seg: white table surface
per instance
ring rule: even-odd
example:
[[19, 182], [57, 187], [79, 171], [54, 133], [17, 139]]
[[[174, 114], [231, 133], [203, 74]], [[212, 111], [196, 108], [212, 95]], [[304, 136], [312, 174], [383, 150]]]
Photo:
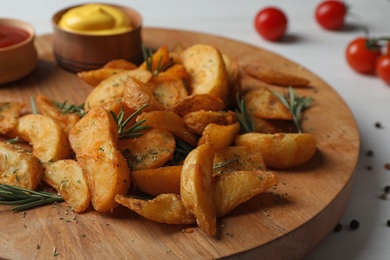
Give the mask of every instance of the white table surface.
[[[320, 28], [314, 19], [314, 9], [321, 0], [265, 0], [261, 1], [255, 0], [209, 0], [183, 1], [175, 0], [155, 1], [151, 0], [133, 1], [117, 1], [111, 2], [129, 6], [138, 10], [143, 16], [145, 27], [162, 27], [202, 32], [222, 36], [240, 41], [275, 52], [304, 66], [322, 78], [334, 88], [350, 107], [358, 124], [361, 136], [361, 146], [360, 157], [356, 169], [356, 180], [351, 200], [340, 222], [344, 227], [341, 232], [331, 234], [321, 245], [308, 255], [306, 259], [390, 259], [390, 227], [386, 227], [386, 221], [390, 219], [390, 195], [388, 200], [379, 199], [385, 185], [390, 185], [390, 171], [385, 169], [384, 165], [390, 162], [390, 87], [376, 77], [360, 75], [352, 71], [346, 63], [344, 54], [347, 44], [355, 38], [364, 35], [358, 25], [365, 24], [369, 29], [372, 36], [390, 36], [390, 0], [358, 0], [350, 1], [352, 14], [347, 17], [347, 25], [340, 31], [326, 31]], [[17, 18], [30, 22], [35, 28], [37, 35], [52, 33], [51, 15], [58, 10], [71, 5], [89, 2], [70, 0], [65, 1], [53, 0], [0, 0], [0, 17]], [[277, 6], [285, 11], [289, 20], [289, 25], [286, 40], [278, 43], [264, 41], [256, 32], [252, 23], [257, 10], [270, 5]], [[353, 231], [347, 227], [352, 219], [360, 221], [360, 229]], [[380, 122], [384, 128], [379, 129], [375, 127], [375, 122]], [[373, 150], [374, 156], [370, 157], [366, 155], [367, 150]], [[369, 165], [373, 170], [366, 170]]]

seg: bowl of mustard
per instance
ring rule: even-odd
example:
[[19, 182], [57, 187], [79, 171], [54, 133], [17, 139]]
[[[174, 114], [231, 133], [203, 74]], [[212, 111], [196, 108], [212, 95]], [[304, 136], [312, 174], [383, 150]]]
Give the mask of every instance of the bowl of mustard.
[[124, 59], [137, 64], [141, 63], [143, 59], [142, 54], [142, 42], [141, 37], [142, 17], [138, 12], [131, 8], [117, 5], [100, 3], [98, 4], [91, 3], [69, 7], [59, 11], [53, 15], [52, 22], [54, 30], [53, 37], [53, 53], [58, 64], [67, 70], [73, 72], [77, 72], [96, 69], [102, 67], [108, 62], [115, 59]]

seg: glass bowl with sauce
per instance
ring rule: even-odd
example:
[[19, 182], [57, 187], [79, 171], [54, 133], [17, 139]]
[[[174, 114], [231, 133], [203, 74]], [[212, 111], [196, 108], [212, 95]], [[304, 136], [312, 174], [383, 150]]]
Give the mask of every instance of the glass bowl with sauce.
[[0, 84], [6, 84], [20, 79], [28, 75], [35, 69], [38, 60], [37, 53], [34, 45], [35, 31], [33, 27], [26, 22], [14, 19], [0, 18]]
[[102, 67], [108, 62], [115, 59], [125, 59], [137, 64], [141, 63], [143, 59], [142, 54], [142, 44], [141, 35], [142, 17], [138, 12], [130, 8], [117, 5], [100, 3], [98, 4], [87, 4], [69, 7], [58, 12], [52, 17], [52, 22], [54, 30], [53, 39], [53, 52], [56, 60], [59, 65], [69, 71], [73, 72], [77, 72], [96, 69]]

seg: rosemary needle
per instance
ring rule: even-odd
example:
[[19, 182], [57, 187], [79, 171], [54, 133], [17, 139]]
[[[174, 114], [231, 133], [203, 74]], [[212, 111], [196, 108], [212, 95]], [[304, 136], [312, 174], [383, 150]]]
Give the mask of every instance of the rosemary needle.
[[110, 111], [110, 112], [114, 119], [118, 127], [118, 133], [120, 137], [118, 138], [122, 139], [136, 137], [143, 135], [142, 130], [145, 130], [149, 128], [149, 126], [145, 126], [141, 125], [147, 120], [145, 119], [140, 121], [136, 123], [130, 127], [126, 129], [127, 124], [144, 109], [149, 105], [147, 104], [140, 108], [132, 114], [125, 120], [124, 119], [125, 113], [123, 108], [122, 106], [120, 111], [117, 116], [113, 111]]
[[238, 110], [236, 110], [236, 115], [241, 127], [246, 133], [255, 132], [256, 132], [254, 120], [253, 116], [248, 113], [244, 97], [240, 99], [239, 95], [237, 92], [236, 97], [238, 106]]
[[50, 192], [44, 191], [34, 191], [27, 189], [19, 187], [4, 184], [0, 184], [0, 205], [19, 205], [11, 209], [13, 211], [18, 212], [45, 205], [51, 204], [55, 202], [62, 202], [63, 198], [59, 195]]

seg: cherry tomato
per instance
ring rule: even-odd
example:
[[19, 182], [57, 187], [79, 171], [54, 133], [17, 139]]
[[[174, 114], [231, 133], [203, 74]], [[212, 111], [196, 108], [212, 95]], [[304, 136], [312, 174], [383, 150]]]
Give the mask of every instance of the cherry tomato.
[[275, 7], [268, 7], [263, 9], [258, 12], [255, 18], [254, 24], [257, 31], [261, 36], [267, 40], [274, 41], [278, 40], [285, 34], [287, 27], [288, 21], [286, 16], [283, 11]]
[[389, 53], [379, 57], [376, 62], [376, 66], [375, 69], [376, 73], [386, 84], [390, 85], [390, 53]]
[[315, 13], [315, 17], [318, 23], [324, 28], [330, 30], [336, 30], [340, 28], [344, 25], [344, 19], [346, 15], [347, 11], [346, 5], [341, 1], [333, 0], [328, 0], [319, 4], [316, 9]]
[[349, 43], [346, 49], [346, 59], [351, 68], [360, 73], [373, 73], [375, 70], [375, 64], [377, 59], [381, 54], [379, 47], [375, 47], [371, 49], [367, 47], [367, 39], [362, 37], [356, 39]]

